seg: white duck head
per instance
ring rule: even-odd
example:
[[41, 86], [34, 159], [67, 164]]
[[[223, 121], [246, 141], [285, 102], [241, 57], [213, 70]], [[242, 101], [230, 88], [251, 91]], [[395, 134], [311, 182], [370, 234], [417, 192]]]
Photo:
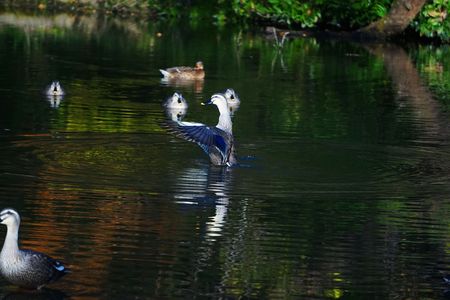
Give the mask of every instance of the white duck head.
[[49, 86], [46, 91], [46, 94], [50, 96], [62, 96], [64, 95], [64, 91], [59, 82], [60, 81], [53, 81]]
[[180, 92], [179, 93], [175, 92], [172, 96], [168, 98], [164, 104], [164, 106], [168, 109], [187, 109], [188, 105], [187, 102]]
[[4, 208], [0, 213], [0, 223], [6, 225], [7, 227], [14, 226], [18, 227], [20, 224], [20, 217], [18, 213], [13, 209], [9, 208]]
[[240, 100], [238, 96], [234, 90], [230, 88], [231, 89], [227, 89], [224, 94], [227, 101], [228, 105], [232, 106], [234, 105], [238, 105], [240, 104]]

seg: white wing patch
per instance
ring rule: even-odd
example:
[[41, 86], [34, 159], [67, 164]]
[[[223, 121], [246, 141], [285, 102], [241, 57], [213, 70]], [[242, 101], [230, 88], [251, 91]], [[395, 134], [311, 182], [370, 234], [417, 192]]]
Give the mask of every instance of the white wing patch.
[[178, 122], [179, 125], [184, 126], [205, 126], [205, 125], [201, 123], [191, 122], [180, 122], [182, 121]]

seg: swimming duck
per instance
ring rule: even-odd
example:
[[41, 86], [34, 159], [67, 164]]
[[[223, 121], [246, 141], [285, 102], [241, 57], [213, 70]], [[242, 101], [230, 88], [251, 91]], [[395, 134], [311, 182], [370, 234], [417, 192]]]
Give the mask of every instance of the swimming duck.
[[46, 94], [50, 96], [62, 96], [64, 95], [64, 91], [61, 86], [59, 82], [60, 81], [53, 81], [48, 87], [46, 91]]
[[218, 93], [213, 95], [207, 103], [202, 103], [202, 105], [209, 104], [213, 104], [217, 106], [220, 114], [218, 124], [215, 126], [209, 126], [199, 123], [181, 121], [169, 123], [169, 130], [176, 135], [190, 141], [197, 143], [205, 152], [209, 157], [212, 164], [222, 166], [231, 166], [237, 163], [235, 156], [234, 141], [232, 130], [232, 123], [230, 113], [225, 95], [220, 93]]
[[14, 209], [6, 208], [0, 212], [0, 223], [7, 226], [7, 232], [3, 247], [0, 254], [0, 272], [6, 280], [16, 285], [27, 288], [35, 288], [39, 289], [46, 285], [55, 281], [66, 274], [69, 271], [63, 266], [61, 262], [57, 261], [42, 253], [31, 250], [21, 250], [18, 246], [18, 235], [20, 223], [20, 216]]
[[164, 70], [160, 69], [160, 71], [166, 80], [170, 79], [174, 79], [195, 80], [202, 79], [205, 77], [205, 73], [202, 61], [198, 61], [195, 66], [196, 67], [188, 67], [184, 66], [176, 67], [169, 68]]
[[233, 106], [238, 105], [240, 104], [240, 100], [239, 98], [233, 89], [230, 88], [226, 90], [224, 94], [227, 101], [228, 105]]
[[169, 97], [163, 105], [166, 109], [187, 109], [188, 105], [187, 102], [184, 97], [180, 94], [176, 92], [170, 97]]

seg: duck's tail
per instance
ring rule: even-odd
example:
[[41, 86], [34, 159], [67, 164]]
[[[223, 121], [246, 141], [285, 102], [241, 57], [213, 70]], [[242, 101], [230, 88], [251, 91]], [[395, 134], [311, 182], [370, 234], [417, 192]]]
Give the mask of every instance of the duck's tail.
[[165, 70], [159, 69], [159, 70], [164, 77], [164, 79], [166, 79], [170, 78], [170, 73]]

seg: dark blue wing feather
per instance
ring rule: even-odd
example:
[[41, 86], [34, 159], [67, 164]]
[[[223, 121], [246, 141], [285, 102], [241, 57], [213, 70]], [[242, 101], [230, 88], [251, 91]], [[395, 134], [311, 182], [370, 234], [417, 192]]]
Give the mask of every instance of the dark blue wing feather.
[[[223, 165], [230, 159], [230, 155], [232, 155], [233, 139], [232, 135], [216, 127], [210, 127], [200, 123], [182, 122], [173, 122], [171, 121], [165, 124], [169, 131], [177, 136], [189, 141], [197, 143], [210, 157], [211, 161], [214, 161], [215, 164]], [[234, 160], [234, 155], [231, 159]]]
[[186, 138], [197, 143], [210, 146], [213, 144], [214, 140], [214, 134], [213, 132], [209, 127], [205, 126], [180, 126], [178, 127], [180, 131], [185, 137]]
[[214, 143], [217, 148], [223, 153], [221, 154], [225, 154], [227, 151], [228, 146], [227, 146], [226, 142], [223, 137], [224, 136], [219, 135], [215, 135], [214, 137], [215, 143]]
[[205, 152], [208, 152], [208, 148], [212, 146], [218, 146], [221, 150], [226, 147], [225, 142], [221, 136], [221, 130], [214, 127], [210, 127], [199, 123], [181, 122], [172, 122], [169, 126], [170, 131], [176, 135], [185, 139], [196, 143], [200, 145]]

